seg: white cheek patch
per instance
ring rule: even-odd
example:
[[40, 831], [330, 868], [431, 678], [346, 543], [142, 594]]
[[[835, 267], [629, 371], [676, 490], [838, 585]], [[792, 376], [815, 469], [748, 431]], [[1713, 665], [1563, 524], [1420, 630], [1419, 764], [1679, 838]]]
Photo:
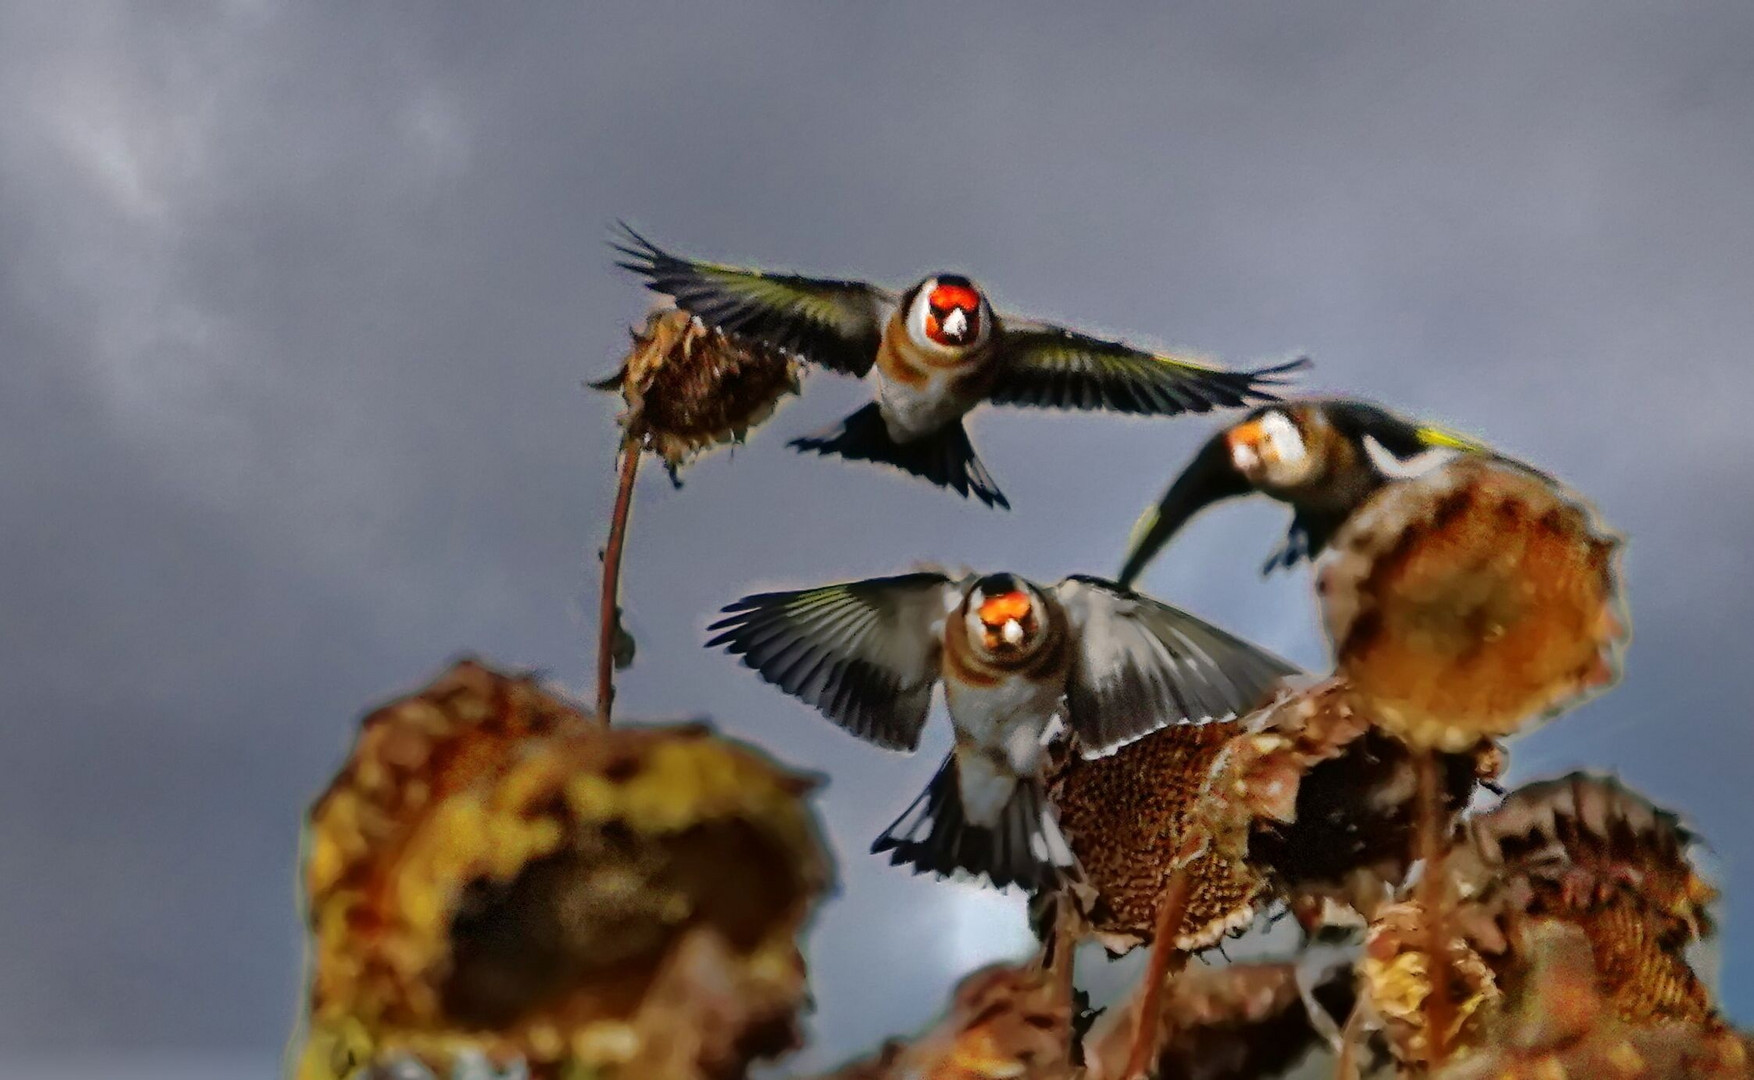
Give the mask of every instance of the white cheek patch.
[[926, 321], [929, 305], [924, 286], [916, 296], [906, 316], [906, 326], [909, 338], [917, 345], [934, 348], [940, 347], [926, 334]]
[[926, 325], [930, 307], [928, 296], [929, 284], [919, 291], [907, 315], [906, 324], [909, 338], [918, 347], [940, 353], [952, 351], [955, 347], [945, 345], [935, 340], [927, 333]]
[[1459, 456], [1459, 451], [1443, 447], [1432, 447], [1405, 459], [1398, 458], [1372, 436], [1366, 435], [1363, 441], [1364, 448], [1369, 459], [1380, 474], [1387, 478], [1397, 480], [1417, 477]]
[[1279, 412], [1269, 412], [1260, 421], [1270, 453], [1269, 457], [1274, 463], [1288, 465], [1300, 465], [1308, 455], [1298, 427], [1284, 414]]

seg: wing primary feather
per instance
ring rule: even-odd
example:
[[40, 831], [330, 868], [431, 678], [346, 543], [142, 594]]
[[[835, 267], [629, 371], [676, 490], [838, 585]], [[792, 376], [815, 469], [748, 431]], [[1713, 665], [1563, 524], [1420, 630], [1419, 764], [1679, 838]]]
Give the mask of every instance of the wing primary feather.
[[842, 373], [863, 376], [871, 368], [881, 336], [881, 305], [889, 300], [888, 294], [864, 282], [779, 274], [687, 259], [663, 250], [622, 222], [626, 238], [611, 241], [612, 250], [624, 257], [614, 264], [639, 276], [650, 290], [670, 297], [676, 305], [723, 332], [745, 336]]

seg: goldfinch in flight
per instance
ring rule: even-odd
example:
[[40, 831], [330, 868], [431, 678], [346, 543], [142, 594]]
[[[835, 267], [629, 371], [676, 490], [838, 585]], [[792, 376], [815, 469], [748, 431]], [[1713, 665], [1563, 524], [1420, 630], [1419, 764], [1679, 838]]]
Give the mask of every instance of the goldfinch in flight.
[[1098, 757], [1167, 724], [1223, 720], [1255, 707], [1291, 665], [1183, 611], [1097, 579], [1075, 575], [1045, 589], [1011, 573], [957, 577], [924, 571], [804, 590], [751, 595], [726, 607], [708, 647], [723, 646], [772, 684], [813, 706], [842, 728], [882, 748], [916, 750], [936, 684], [943, 683], [955, 747], [925, 791], [874, 844], [873, 852], [892, 851], [891, 861], [946, 875], [957, 869], [1034, 891], [1080, 873], [1041, 784], [1045, 744], [1063, 720], [1087, 757]]
[[961, 418], [979, 403], [1169, 415], [1279, 400], [1273, 392], [1288, 373], [1308, 366], [1307, 357], [1252, 371], [1234, 371], [994, 311], [985, 293], [966, 277], [947, 273], [926, 277], [899, 295], [868, 283], [772, 273], [692, 260], [665, 252], [623, 224], [628, 237], [616, 245], [621, 266], [710, 326], [782, 348], [816, 365], [860, 378], [877, 369], [877, 399], [831, 429], [792, 441], [794, 448], [887, 464], [999, 507], [1010, 506], [971, 446]]
[[1293, 507], [1293, 516], [1287, 539], [1266, 561], [1263, 574], [1317, 556], [1350, 513], [1385, 482], [1418, 472], [1457, 451], [1486, 452], [1484, 445], [1449, 431], [1408, 420], [1372, 403], [1349, 399], [1315, 399], [1263, 406], [1212, 438], [1136, 525], [1118, 581], [1129, 587], [1154, 557], [1189, 520], [1212, 503], [1258, 491]]

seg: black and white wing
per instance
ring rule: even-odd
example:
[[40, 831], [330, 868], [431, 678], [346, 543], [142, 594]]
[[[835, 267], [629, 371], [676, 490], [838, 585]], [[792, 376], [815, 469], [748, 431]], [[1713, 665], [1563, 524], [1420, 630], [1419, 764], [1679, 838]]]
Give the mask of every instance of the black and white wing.
[[624, 224], [627, 239], [613, 246], [625, 259], [616, 264], [641, 276], [649, 288], [671, 298], [677, 306], [723, 332], [754, 338], [821, 366], [860, 377], [868, 373], [876, 358], [885, 318], [895, 299], [889, 292], [863, 282], [773, 273], [688, 259], [662, 250]]
[[1293, 665], [1188, 613], [1094, 577], [1074, 576], [1058, 584], [1055, 592], [1067, 612], [1075, 639], [1073, 664], [1067, 692], [1067, 720], [1087, 756], [1098, 756], [1168, 724], [1209, 722], [1234, 717], [1260, 706], [1278, 680], [1297, 671]]
[[1309, 366], [1307, 357], [1251, 371], [1225, 369], [1190, 357], [1150, 351], [1042, 322], [1003, 316], [1003, 350], [995, 383], [987, 398], [994, 403], [1065, 409], [1099, 409], [1138, 414], [1169, 415], [1280, 400], [1274, 391], [1285, 383], [1285, 376]]
[[882, 747], [914, 751], [930, 705], [932, 689], [939, 676], [943, 621], [960, 597], [960, 587], [944, 574], [918, 572], [810, 589], [749, 595], [723, 609], [725, 616], [708, 629], [716, 633], [707, 647], [722, 646], [774, 685], [813, 706], [846, 731]]

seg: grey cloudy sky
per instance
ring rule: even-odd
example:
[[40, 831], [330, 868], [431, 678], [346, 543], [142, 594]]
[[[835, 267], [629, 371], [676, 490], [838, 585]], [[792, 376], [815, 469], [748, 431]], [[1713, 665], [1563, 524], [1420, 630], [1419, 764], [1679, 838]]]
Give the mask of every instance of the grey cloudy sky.
[[[1686, 810], [1714, 843], [1727, 889], [1726, 966], [1746, 970], [1754, 953], [1754, 845], [1747, 834], [1749, 729], [1754, 368], [1754, 7], [1583, 3], [1070, 5], [576, 4], [43, 3], [0, 6], [0, 665], [8, 781], [0, 790], [0, 1057], [226, 1053], [268, 1071], [296, 1011], [299, 955], [293, 859], [300, 810], [340, 759], [360, 711], [470, 649], [587, 687], [594, 558], [610, 498], [614, 403], [578, 389], [617, 360], [648, 298], [610, 265], [603, 239], [618, 216], [685, 253], [904, 282], [941, 267], [973, 273], [1010, 308], [1246, 361], [1309, 349], [1312, 388], [1363, 393], [1485, 435], [1561, 474], [1627, 533], [1636, 639], [1622, 688], [1515, 747], [1519, 777], [1595, 763]], [[822, 802], [847, 886], [812, 935], [819, 1034], [829, 1056], [924, 1019], [961, 969], [1024, 947], [1017, 900], [906, 877], [860, 852], [931, 774], [945, 737], [910, 759], [858, 744], [699, 643], [708, 612], [756, 586], [866, 576], [927, 558], [1030, 573], [1113, 572], [1127, 527], [1211, 425], [983, 411], [974, 438], [1018, 511], [1001, 516], [888, 473], [791, 454], [782, 442], [851, 410], [862, 388], [821, 375], [742, 451], [696, 468], [678, 493], [654, 470], [642, 482], [625, 589], [641, 651], [620, 696], [629, 713], [712, 713], [725, 729], [833, 776]], [[1284, 519], [1274, 507], [1238, 507], [1202, 520], [1147, 577], [1148, 587], [1312, 665], [1323, 662], [1305, 577], [1255, 577]], [[1741, 973], [1724, 986], [1732, 1013], [1754, 1022], [1754, 981]]]

